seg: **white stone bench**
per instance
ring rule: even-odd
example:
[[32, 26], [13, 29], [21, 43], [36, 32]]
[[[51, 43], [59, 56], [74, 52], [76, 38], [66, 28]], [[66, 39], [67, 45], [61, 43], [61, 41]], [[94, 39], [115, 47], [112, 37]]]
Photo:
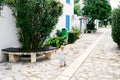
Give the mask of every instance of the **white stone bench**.
[[24, 52], [12, 52], [2, 51], [3, 54], [7, 54], [9, 59], [9, 62], [17, 62], [19, 60], [19, 56], [22, 55], [30, 55], [31, 57], [30, 56], [31, 62], [36, 62], [36, 58], [37, 60], [36, 55], [37, 54], [45, 54], [45, 57], [49, 59], [51, 58], [51, 55], [54, 50], [49, 50], [51, 51], [47, 51], [37, 52], [32, 52], [28, 53]]

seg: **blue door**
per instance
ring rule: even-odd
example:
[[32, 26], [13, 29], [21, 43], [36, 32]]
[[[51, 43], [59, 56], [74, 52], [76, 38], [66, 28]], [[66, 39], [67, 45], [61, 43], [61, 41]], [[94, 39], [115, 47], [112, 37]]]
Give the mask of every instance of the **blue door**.
[[70, 4], [70, 0], [66, 0], [66, 3]]
[[80, 19], [80, 33], [82, 29], [82, 19]]
[[80, 19], [80, 27], [82, 27], [82, 19]]
[[68, 15], [66, 15], [66, 29], [69, 30], [70, 28], [70, 16]]

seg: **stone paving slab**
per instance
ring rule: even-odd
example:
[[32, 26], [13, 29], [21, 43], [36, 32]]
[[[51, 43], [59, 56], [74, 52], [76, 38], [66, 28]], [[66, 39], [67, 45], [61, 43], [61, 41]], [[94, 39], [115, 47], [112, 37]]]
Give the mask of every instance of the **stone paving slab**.
[[51, 58], [50, 60], [48, 59], [42, 58], [38, 59], [36, 63], [30, 63], [30, 61], [22, 61], [15, 63], [11, 63], [7, 62], [3, 63], [0, 63], [0, 74], [1, 74], [4, 76], [0, 77], [0, 79], [4, 79], [8, 78], [8, 80], [10, 79], [10, 80], [14, 79], [12, 80], [18, 80], [18, 76], [20, 79], [27, 80], [32, 80], [30, 79], [35, 80], [37, 79], [42, 80], [53, 80], [67, 68], [72, 62], [88, 48], [104, 31], [106, 29], [99, 29], [97, 33], [93, 34], [81, 34], [81, 38], [77, 40], [74, 44], [70, 44], [65, 46], [65, 49], [67, 53], [66, 55], [67, 61], [67, 66], [65, 67], [60, 68], [59, 65], [58, 55], [57, 53], [53, 54], [52, 60]]
[[[68, 69], [66, 69], [54, 80], [58, 80], [60, 76], [61, 79], [63, 77], [63, 79], [60, 80], [64, 80], [69, 80], [80, 66], [81, 64], [82, 66], [82, 64], [86, 59], [91, 52], [95, 47], [100, 40], [102, 39], [105, 34], [105, 31], [93, 44], [86, 49], [82, 55], [81, 55], [70, 64], [67, 68]], [[64, 79], [64, 77], [66, 77], [66, 76], [70, 76], [68, 77], [70, 78], [67, 77], [67, 78], [68, 79]]]
[[83, 63], [72, 77], [70, 80], [120, 80], [120, 49], [118, 49], [116, 44], [112, 41], [111, 35], [110, 31], [111, 33], [111, 29], [109, 28], [108, 27], [107, 32], [104, 37], [100, 41], [89, 56], [84, 63]]

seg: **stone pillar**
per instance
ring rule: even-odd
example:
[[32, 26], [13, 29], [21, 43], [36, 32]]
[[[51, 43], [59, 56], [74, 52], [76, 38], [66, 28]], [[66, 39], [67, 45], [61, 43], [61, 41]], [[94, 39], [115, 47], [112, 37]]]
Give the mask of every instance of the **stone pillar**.
[[36, 53], [31, 53], [31, 62], [36, 62]]
[[51, 59], [51, 52], [47, 52], [46, 54], [45, 52], [45, 57], [49, 59]]
[[14, 54], [9, 53], [9, 62], [17, 62], [19, 58], [19, 56]]
[[1, 51], [0, 54], [0, 62], [5, 62], [9, 60], [8, 58], [8, 54], [4, 52]]

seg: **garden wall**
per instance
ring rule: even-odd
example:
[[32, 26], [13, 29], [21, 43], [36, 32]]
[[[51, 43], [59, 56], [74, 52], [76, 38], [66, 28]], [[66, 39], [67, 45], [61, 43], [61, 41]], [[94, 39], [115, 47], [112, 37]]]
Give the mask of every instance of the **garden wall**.
[[20, 47], [20, 44], [18, 40], [17, 33], [17, 29], [15, 23], [15, 19], [13, 15], [12, 17], [12, 12], [9, 7], [5, 5], [2, 11], [1, 10], [0, 23], [0, 61], [1, 63], [4, 59], [4, 55], [1, 53], [1, 49], [7, 48], [10, 47]]

